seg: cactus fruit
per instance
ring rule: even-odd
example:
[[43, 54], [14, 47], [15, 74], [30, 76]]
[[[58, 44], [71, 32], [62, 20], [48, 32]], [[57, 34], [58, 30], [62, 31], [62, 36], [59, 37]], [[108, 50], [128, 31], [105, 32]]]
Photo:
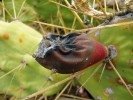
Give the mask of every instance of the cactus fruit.
[[88, 37], [85, 33], [80, 34], [78, 33], [69, 33], [68, 35], [62, 36], [64, 35], [59, 35], [49, 34], [45, 37], [43, 39], [40, 44], [38, 51], [35, 55], [35, 59], [43, 66], [49, 69], [56, 69], [58, 73], [60, 73], [67, 74], [76, 72], [84, 69], [94, 64], [108, 56], [108, 52], [106, 48], [103, 45], [96, 41], [92, 38]]

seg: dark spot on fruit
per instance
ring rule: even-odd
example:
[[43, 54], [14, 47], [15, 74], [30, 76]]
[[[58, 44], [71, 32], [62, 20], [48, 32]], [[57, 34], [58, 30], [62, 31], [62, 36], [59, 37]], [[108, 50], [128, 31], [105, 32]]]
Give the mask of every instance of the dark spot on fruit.
[[9, 34], [3, 34], [3, 38], [7, 40], [9, 39]]

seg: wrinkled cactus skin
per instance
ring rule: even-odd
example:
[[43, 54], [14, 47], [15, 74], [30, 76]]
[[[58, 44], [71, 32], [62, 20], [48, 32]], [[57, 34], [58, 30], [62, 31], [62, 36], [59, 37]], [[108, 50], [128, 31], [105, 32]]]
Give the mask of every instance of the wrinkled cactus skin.
[[78, 34], [80, 33], [70, 33], [67, 35], [61, 35], [49, 34], [45, 37], [44, 37], [39, 46], [38, 50], [34, 56], [37, 61], [43, 66], [51, 70], [54, 69], [59, 73], [68, 74], [77, 72], [82, 70], [104, 59], [108, 56], [108, 51], [105, 46], [104, 46], [100, 43], [92, 38], [87, 36], [88, 35], [84, 33]]

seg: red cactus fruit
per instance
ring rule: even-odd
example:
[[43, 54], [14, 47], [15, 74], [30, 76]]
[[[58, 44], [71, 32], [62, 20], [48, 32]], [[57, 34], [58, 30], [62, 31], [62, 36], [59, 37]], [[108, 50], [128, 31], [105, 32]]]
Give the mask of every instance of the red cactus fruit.
[[68, 74], [76, 72], [86, 68], [102, 60], [108, 56], [107, 50], [106, 47], [101, 44], [92, 38], [88, 37], [85, 33], [80, 34], [78, 33], [71, 33], [67, 35], [61, 35], [49, 34], [45, 37], [42, 40], [37, 51], [34, 56], [37, 61], [38, 62], [43, 66], [51, 70], [52, 69], [56, 69], [58, 73]]

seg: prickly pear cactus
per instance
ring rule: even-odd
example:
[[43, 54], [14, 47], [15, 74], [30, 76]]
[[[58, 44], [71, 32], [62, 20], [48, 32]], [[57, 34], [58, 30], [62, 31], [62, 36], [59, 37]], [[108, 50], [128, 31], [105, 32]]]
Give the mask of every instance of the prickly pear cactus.
[[[87, 0], [48, 0], [2, 0], [0, 3], [0, 19], [5, 21], [0, 21], [0, 94], [11, 95], [12, 99], [26, 99], [37, 96], [41, 94], [45, 96], [50, 96], [54, 94], [58, 94], [64, 86], [66, 82], [78, 76], [77, 82], [83, 87], [91, 94], [94, 99], [99, 100], [126, 100], [124, 99], [133, 100], [133, 80], [132, 76], [133, 72], [133, 44], [132, 46], [133, 38], [132, 34], [133, 28], [133, 21], [131, 20], [133, 15], [132, 6], [132, 0], [128, 0], [123, 2], [119, 0], [116, 0], [110, 4], [111, 0], [107, 1], [107, 5], [104, 4], [103, 0], [90, 0], [90, 2]], [[73, 31], [84, 32], [89, 34], [89, 36], [95, 39], [107, 47], [112, 44], [116, 49], [116, 54], [117, 56], [113, 58], [106, 61], [105, 59], [94, 65], [85, 70], [81, 71], [83, 74], [79, 72], [70, 75], [66, 74], [59, 74], [54, 71], [49, 70], [41, 66], [32, 56], [37, 50], [39, 44], [43, 37], [40, 32], [46, 33], [47, 31], [64, 34]], [[125, 13], [121, 13], [115, 16], [112, 12], [119, 11], [126, 8], [130, 11]], [[33, 25], [34, 21], [35, 26], [39, 27], [39, 33], [29, 26]], [[108, 17], [112, 19], [104, 21], [102, 19], [108, 19]], [[61, 96], [61, 91], [57, 97]], [[102, 6], [108, 6], [103, 9]], [[85, 20], [90, 18], [91, 22], [87, 20]], [[112, 64], [110, 64], [109, 60], [111, 60]], [[113, 9], [114, 4], [116, 6]], [[96, 25], [98, 27], [92, 27]], [[82, 30], [81, 28], [87, 28]], [[69, 3], [72, 1], [72, 4]]]

